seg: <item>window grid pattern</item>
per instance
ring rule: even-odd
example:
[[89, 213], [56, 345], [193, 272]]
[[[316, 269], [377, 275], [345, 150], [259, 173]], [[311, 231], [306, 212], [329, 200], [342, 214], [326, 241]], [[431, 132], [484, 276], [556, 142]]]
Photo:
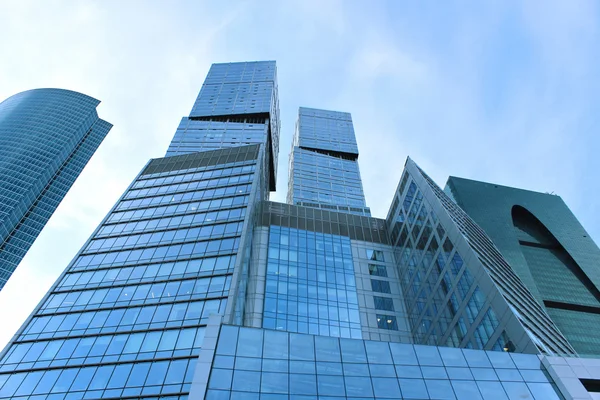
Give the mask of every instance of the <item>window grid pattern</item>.
[[83, 94], [62, 89], [37, 89], [16, 94], [0, 103], [0, 243], [0, 291], [16, 268], [112, 126], [99, 118], [96, 109], [99, 101]]
[[370, 216], [370, 211], [366, 206], [365, 198], [358, 163], [358, 149], [350, 113], [304, 108], [300, 108], [289, 161], [289, 179], [287, 199], [288, 203], [320, 208], [325, 207], [339, 207], [340, 211], [361, 215]]
[[[0, 361], [0, 398], [27, 398], [32, 395], [50, 399], [101, 398], [171, 394], [184, 396], [188, 392], [207, 321], [211, 313], [224, 313], [248, 198], [249, 183], [240, 194], [240, 179], [251, 181], [255, 161], [243, 161], [182, 171], [168, 171], [140, 176], [74, 261], [71, 267], [36, 311]], [[164, 213], [176, 216], [149, 218], [146, 209], [159, 210], [152, 202], [132, 204], [159, 196], [168, 200]], [[224, 198], [239, 198], [242, 202], [226, 204], [223, 211], [211, 206], [214, 199], [222, 206]], [[212, 202], [201, 213], [197, 206], [203, 202]], [[126, 208], [138, 208], [132, 212]]]
[[299, 398], [364, 399], [456, 399], [460, 400], [526, 398], [537, 400], [559, 400], [557, 390], [547, 376], [537, 355], [514, 354], [450, 348], [336, 338], [230, 326], [222, 326], [208, 383], [207, 400], [228, 399], [264, 398], [293, 399]]
[[350, 239], [342, 236], [318, 233], [291, 228], [270, 226], [266, 282], [266, 288], [263, 327], [294, 332], [309, 333], [332, 336], [361, 338], [361, 334], [355, 278]]
[[557, 352], [563, 354], [575, 354], [575, 351], [542, 307], [536, 300], [484, 231], [438, 186], [414, 162], [410, 161], [411, 167], [424, 181], [458, 228], [462, 236], [467, 240], [468, 244], [476, 254], [479, 261], [494, 283], [502, 289], [503, 296], [513, 309], [522, 311], [516, 314], [532, 339], [542, 352]]
[[416, 343], [435, 345], [460, 346], [470, 346], [478, 348], [493, 348], [495, 343], [488, 342], [499, 327], [498, 320], [493, 324], [486, 322], [485, 327], [477, 328], [474, 342], [466, 334], [471, 325], [480, 324], [479, 319], [485, 307], [485, 298], [479, 289], [474, 287], [474, 279], [440, 223], [409, 174], [405, 172], [406, 179], [401, 180], [406, 193], [397, 193], [403, 206], [395, 208], [398, 215], [391, 215], [389, 220], [393, 221], [392, 236], [396, 246], [396, 254], [400, 267], [403, 290], [406, 295], [407, 311]]

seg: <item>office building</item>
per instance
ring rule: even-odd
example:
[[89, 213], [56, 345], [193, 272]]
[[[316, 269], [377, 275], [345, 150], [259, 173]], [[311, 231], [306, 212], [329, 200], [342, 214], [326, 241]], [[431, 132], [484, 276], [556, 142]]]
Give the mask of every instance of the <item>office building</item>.
[[[340, 146], [334, 132], [351, 132], [350, 115], [301, 108], [300, 118], [326, 128], [303, 144], [298, 128], [292, 152], [306, 151], [335, 160], [352, 161], [355, 168], [310, 161], [306, 166], [331, 184], [316, 188], [323, 201], [305, 205], [294, 190], [307, 186], [306, 175], [291, 173], [289, 205], [269, 201], [269, 191], [273, 186], [279, 127], [276, 94], [256, 102], [256, 114], [246, 102], [256, 94], [245, 89], [257, 77], [258, 87], [276, 88], [274, 62], [214, 64], [184, 127], [179, 126], [166, 157], [150, 160], [0, 356], [0, 398], [36, 400], [105, 399], [304, 399], [525, 399], [548, 400], [589, 396], [599, 382], [600, 361], [545, 356], [551, 352], [574, 354], [572, 348], [484, 234], [412, 160], [408, 160], [387, 219], [370, 217], [362, 196], [355, 205], [331, 198], [358, 199], [332, 183], [341, 171], [357, 171], [354, 134]], [[359, 174], [337, 183], [362, 190]], [[518, 307], [525, 307], [532, 312], [522, 317]], [[246, 136], [240, 132], [262, 125]]]
[[89, 160], [111, 128], [111, 124], [99, 118], [96, 111], [99, 101], [83, 94], [62, 89], [36, 89], [16, 94], [0, 103], [0, 290], [2, 289]]
[[350, 113], [300, 107], [289, 162], [289, 179], [287, 203], [361, 215], [370, 216], [370, 210], [366, 205], [358, 163], [358, 148]]
[[581, 354], [600, 356], [600, 330], [589, 328], [600, 326], [600, 250], [563, 201], [560, 196], [519, 189], [454, 177], [450, 177], [445, 189], [462, 209], [484, 230], [537, 301], [545, 310], [576, 351]]

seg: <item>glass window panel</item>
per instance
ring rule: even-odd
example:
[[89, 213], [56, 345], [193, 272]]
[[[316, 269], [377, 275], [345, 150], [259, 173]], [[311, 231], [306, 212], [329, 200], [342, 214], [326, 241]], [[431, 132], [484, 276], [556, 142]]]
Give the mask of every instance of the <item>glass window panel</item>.
[[289, 362], [290, 364], [290, 372], [293, 373], [297, 373], [314, 374], [315, 372], [315, 363], [311, 361], [293, 361], [293, 360]]
[[63, 369], [51, 392], [54, 393], [58, 393], [67, 392], [71, 386], [78, 372], [78, 369]]
[[[232, 370], [225, 369], [221, 369], [213, 368], [210, 375], [210, 378], [208, 387], [212, 389], [219, 389], [230, 390], [232, 383]], [[265, 375], [263, 374], [263, 380]]]
[[447, 367], [467, 367], [467, 364], [462, 352], [461, 349], [448, 347], [439, 347], [438, 349], [444, 365]]
[[420, 379], [410, 379], [400, 378], [398, 380], [403, 398], [410, 399], [426, 399], [430, 398], [425, 384], [424, 380]]
[[92, 390], [105, 389], [115, 367], [116, 366], [103, 366], [98, 368], [89, 386], [89, 389]]
[[468, 380], [473, 380], [474, 378], [469, 368], [459, 367], [447, 367], [446, 369], [449, 379]]
[[[44, 374], [44, 371], [37, 371], [35, 372], [28, 373], [26, 377], [21, 384], [18, 389], [14, 394], [16, 396], [26, 395], [31, 394], [33, 390], [41, 379]], [[0, 388], [3, 382], [0, 378]]]
[[505, 392], [500, 382], [484, 381], [477, 381], [476, 383], [482, 395], [485, 400], [508, 400], [508, 397]]
[[446, 371], [445, 368], [441, 367], [434, 367], [422, 366], [421, 369], [424, 378], [429, 379], [446, 379], [447, 377]]
[[290, 395], [313, 395], [313, 396], [317, 394], [316, 379], [315, 375], [301, 374], [290, 374]]
[[470, 367], [474, 367], [491, 368], [491, 364], [487, 357], [486, 352], [478, 350], [462, 349], [464, 355], [469, 366]]
[[236, 369], [248, 370], [259, 371], [261, 370], [261, 359], [259, 358], [237, 357], [235, 363]]
[[90, 383], [97, 369], [96, 367], [88, 367], [80, 369], [78, 374], [70, 390], [75, 391], [85, 390]]
[[453, 387], [456, 395], [457, 399], [462, 400], [482, 400], [482, 397], [475, 382], [473, 381], [462, 381], [456, 380], [458, 381], [451, 381]]
[[526, 384], [522, 382], [501, 382], [507, 394], [510, 399], [529, 399], [533, 397], [530, 392]]
[[121, 365], [117, 365], [112, 375], [110, 380], [107, 385], [107, 388], [110, 389], [124, 387], [126, 382], [127, 382], [128, 378], [133, 366], [132, 364], [123, 364]]
[[188, 363], [188, 360], [182, 359], [184, 360], [177, 360], [171, 362], [165, 379], [165, 385], [172, 384], [176, 384], [183, 383], [183, 380]]
[[533, 354], [510, 353], [510, 355], [516, 365], [518, 369], [541, 369], [541, 363], [537, 355]]
[[413, 345], [397, 343], [389, 343], [390, 348], [393, 358], [394, 364], [407, 365], [418, 365], [417, 357], [416, 356]]
[[339, 339], [331, 337], [321, 336], [315, 336], [315, 352], [317, 361], [330, 361], [337, 362], [341, 361], [341, 358], [339, 346]]
[[317, 382], [318, 392], [319, 396], [345, 396], [345, 387], [343, 377], [339, 376], [335, 376], [319, 375], [317, 378]]
[[498, 369], [496, 372], [500, 381], [523, 381], [523, 379], [521, 375], [517, 369]]
[[370, 363], [393, 364], [390, 351], [388, 343], [386, 342], [364, 341], [369, 364]]
[[169, 366], [169, 361], [164, 361], [160, 362], [153, 363], [148, 374], [147, 379], [147, 385], [158, 385], [162, 384], [165, 378], [166, 373]]
[[531, 392], [536, 400], [559, 400], [560, 398], [553, 387], [550, 383], [527, 383], [528, 387]]
[[[25, 373], [19, 373], [15, 374], [12, 374], [5, 383], [0, 391], [0, 397], [4, 398], [8, 398], [12, 396], [19, 387], [25, 378], [27, 374]], [[51, 386], [46, 389], [48, 393], [51, 387]], [[51, 382], [54, 384], [54, 381]]]
[[501, 351], [487, 351], [486, 353], [490, 361], [494, 368], [516, 368], [509, 353]]
[[33, 392], [33, 394], [38, 394], [49, 393], [51, 389], [54, 385], [58, 378], [62, 370], [49, 370], [44, 373], [44, 375], [37, 386]]
[[259, 329], [245, 328], [240, 328], [240, 331], [238, 339], [237, 354], [238, 356], [255, 357], [262, 357], [263, 339], [263, 331]]
[[[471, 368], [471, 372], [475, 380], [484, 380], [488, 381], [492, 380], [498, 380], [498, 378], [495, 373], [493, 369], [489, 368]], [[522, 380], [517, 370], [512, 370], [516, 375], [519, 379], [517, 380]]]
[[250, 392], [260, 392], [260, 372], [244, 371], [236, 370], [233, 377], [233, 390], [245, 391]]
[[315, 360], [315, 354], [313, 336], [307, 335], [298, 334], [290, 333], [290, 360]]
[[359, 340], [345, 339], [340, 339], [340, 343], [342, 354], [342, 359], [344, 363], [366, 363], [367, 359], [365, 351], [364, 342]]
[[414, 345], [414, 349], [415, 351], [420, 365], [431, 366], [443, 366], [443, 364], [437, 347], [433, 346]]
[[126, 386], [129, 387], [139, 387], [143, 386], [150, 368], [151, 364], [149, 363], [139, 363], [134, 365], [128, 378]]
[[263, 372], [261, 379], [261, 392], [268, 393], [288, 393], [288, 374], [281, 373], [267, 372]]
[[375, 397], [380, 398], [392, 398], [396, 399], [402, 397], [397, 379], [393, 378], [372, 378], [372, 381], [374, 392]]
[[264, 340], [263, 353], [265, 358], [287, 358], [288, 351], [288, 333], [272, 330], [264, 330]]
[[454, 399], [453, 390], [449, 380], [436, 380], [426, 379], [425, 381], [430, 398], [441, 399]]

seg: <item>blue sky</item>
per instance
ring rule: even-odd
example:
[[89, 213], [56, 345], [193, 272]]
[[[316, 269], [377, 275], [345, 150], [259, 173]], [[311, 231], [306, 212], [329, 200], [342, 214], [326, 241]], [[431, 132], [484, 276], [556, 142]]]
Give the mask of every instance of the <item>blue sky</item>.
[[561, 195], [594, 239], [600, 241], [599, 188], [597, 182], [600, 116], [597, 111], [600, 98], [600, 5], [593, 1], [389, 1], [325, 0], [212, 2], [192, 1], [0, 1], [0, 99], [35, 87], [60, 87], [79, 91], [101, 99], [100, 115], [115, 126], [0, 295], [1, 347], [13, 334], [149, 158], [163, 156], [181, 117], [188, 113], [212, 62], [277, 59], [282, 128], [278, 191], [271, 197], [279, 202], [285, 199], [287, 159], [298, 106], [304, 106], [352, 112], [361, 154], [359, 160], [368, 204], [375, 215], [384, 218], [408, 154], [443, 187], [449, 174]]

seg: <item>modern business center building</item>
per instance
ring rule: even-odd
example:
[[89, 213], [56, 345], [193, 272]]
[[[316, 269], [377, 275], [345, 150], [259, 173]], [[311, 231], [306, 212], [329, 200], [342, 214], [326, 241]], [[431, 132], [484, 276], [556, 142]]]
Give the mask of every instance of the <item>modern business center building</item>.
[[62, 200], [113, 125], [98, 117], [96, 109], [100, 101], [78, 92], [59, 89], [35, 89], [16, 94], [0, 103], [0, 290], [2, 289]]
[[350, 114], [301, 107], [293, 143], [287, 205], [269, 201], [269, 192], [275, 189], [280, 125], [275, 61], [213, 64], [190, 115], [182, 120], [165, 157], [149, 161], [0, 356], [0, 398], [31, 399], [359, 399], [392, 398], [419, 399], [532, 399], [590, 398], [600, 379], [600, 360], [577, 358], [574, 346], [486, 233], [409, 158], [386, 219], [372, 218], [365, 202], [357, 161], [358, 151]]

